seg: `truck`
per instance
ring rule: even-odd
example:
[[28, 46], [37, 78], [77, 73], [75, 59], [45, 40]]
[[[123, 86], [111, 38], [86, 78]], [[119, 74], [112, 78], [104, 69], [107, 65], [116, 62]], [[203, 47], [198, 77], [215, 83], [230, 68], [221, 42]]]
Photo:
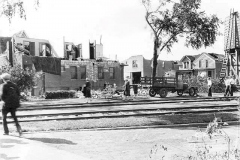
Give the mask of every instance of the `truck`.
[[191, 96], [193, 96], [197, 95], [198, 87], [187, 83], [184, 83], [183, 79], [183, 75], [186, 73], [184, 71], [178, 70], [177, 72], [176, 70], [175, 76], [167, 77], [166, 76], [160, 77], [155, 77], [154, 79], [151, 77], [141, 77], [141, 81], [140, 82], [142, 86], [147, 86], [149, 89], [149, 94], [151, 97], [155, 97], [157, 93], [158, 94], [159, 94], [161, 98], [165, 98], [167, 96], [168, 92], [173, 92], [171, 93], [177, 92], [178, 95], [182, 97], [183, 93], [187, 93]]

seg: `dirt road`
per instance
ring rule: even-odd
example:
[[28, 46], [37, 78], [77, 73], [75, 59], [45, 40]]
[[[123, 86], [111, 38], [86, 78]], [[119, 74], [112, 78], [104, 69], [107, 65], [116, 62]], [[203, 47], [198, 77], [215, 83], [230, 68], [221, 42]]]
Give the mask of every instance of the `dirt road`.
[[[53, 132], [31, 133], [25, 134], [24, 137], [31, 140], [39, 141], [56, 148], [65, 151], [94, 160], [138, 160], [159, 159], [164, 156], [166, 160], [173, 159], [177, 159], [181, 156], [195, 155], [197, 148], [201, 147], [205, 144], [212, 146], [212, 149], [217, 150], [226, 150], [227, 144], [223, 137], [218, 136], [212, 139], [211, 139], [203, 133], [199, 132], [197, 128], [160, 128], [158, 129], [148, 129], [126, 130], [114, 130], [92, 131], [94, 130], [86, 131]], [[240, 135], [240, 126], [229, 126], [223, 128], [223, 129], [231, 139], [231, 144], [232, 148], [238, 140], [237, 139]], [[202, 142], [204, 138], [205, 143]]]

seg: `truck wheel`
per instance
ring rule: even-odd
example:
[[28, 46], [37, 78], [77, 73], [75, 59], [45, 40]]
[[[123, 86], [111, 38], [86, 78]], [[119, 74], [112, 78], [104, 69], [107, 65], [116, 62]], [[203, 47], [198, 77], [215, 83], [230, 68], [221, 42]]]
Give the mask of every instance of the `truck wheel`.
[[152, 89], [149, 90], [149, 94], [152, 98], [153, 97], [156, 95], [156, 92]]
[[195, 94], [195, 90], [192, 86], [189, 90], [189, 94], [190, 96], [194, 96]]
[[180, 97], [181, 96], [183, 95], [183, 91], [177, 91], [177, 93]]
[[165, 98], [167, 96], [168, 92], [168, 90], [164, 88], [162, 88], [161, 90], [160, 88], [159, 94], [161, 98]]

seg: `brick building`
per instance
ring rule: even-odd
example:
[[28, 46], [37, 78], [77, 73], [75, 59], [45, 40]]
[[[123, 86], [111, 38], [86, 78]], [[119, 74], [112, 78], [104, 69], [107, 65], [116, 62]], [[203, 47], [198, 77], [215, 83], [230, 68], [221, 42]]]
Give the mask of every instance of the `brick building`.
[[[76, 46], [72, 43], [68, 42], [64, 42], [64, 58], [59, 58], [51, 45], [48, 40], [41, 39], [29, 38], [25, 32], [21, 31], [10, 38], [8, 37], [1, 41], [1, 51], [0, 62], [5, 62], [0, 64], [1, 67], [8, 64], [13, 65], [19, 65], [23, 68], [29, 68], [41, 73], [42, 73], [40, 77], [36, 82], [36, 86], [32, 90], [32, 95], [37, 95], [42, 94], [47, 91], [60, 90], [74, 90], [78, 89], [83, 86], [83, 85], [88, 77], [91, 82], [93, 89], [102, 89], [106, 81], [110, 84], [116, 83], [115, 84], [120, 87], [124, 84], [123, 73], [124, 65], [117, 61], [105, 60], [100, 57], [103, 53], [98, 53], [103, 51], [103, 44], [99, 44], [101, 48], [96, 51], [96, 44], [92, 48], [92, 53], [91, 59], [83, 59], [81, 51], [81, 45]], [[96, 58], [96, 55], [99, 55], [99, 58]]]

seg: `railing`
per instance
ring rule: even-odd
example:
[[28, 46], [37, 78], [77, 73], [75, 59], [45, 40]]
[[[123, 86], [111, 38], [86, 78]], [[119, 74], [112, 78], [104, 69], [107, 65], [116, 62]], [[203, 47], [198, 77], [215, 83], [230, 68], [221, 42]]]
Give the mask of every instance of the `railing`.
[[140, 83], [142, 86], [147, 85], [151, 85], [152, 83], [152, 77], [141, 77], [140, 82]]
[[150, 85], [160, 87], [162, 86], [167, 87], [172, 87], [176, 86], [176, 78], [170, 77], [155, 77], [153, 81], [152, 78], [153, 77], [141, 77], [141, 84], [142, 86], [146, 85]]

